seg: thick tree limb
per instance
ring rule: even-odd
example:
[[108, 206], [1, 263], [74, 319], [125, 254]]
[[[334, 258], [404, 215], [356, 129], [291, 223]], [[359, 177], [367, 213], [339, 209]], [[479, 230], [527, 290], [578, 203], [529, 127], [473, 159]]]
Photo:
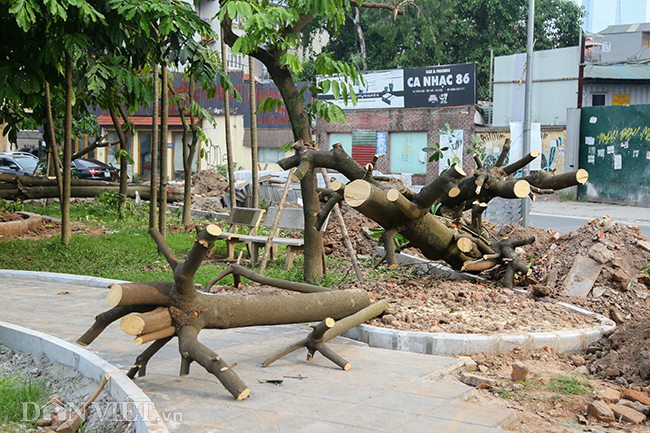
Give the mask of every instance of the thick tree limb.
[[267, 367], [277, 360], [303, 347], [308, 349], [307, 361], [311, 361], [315, 352], [319, 352], [346, 371], [350, 369], [351, 365], [324, 344], [328, 341], [348, 330], [375, 317], [384, 312], [388, 305], [384, 299], [361, 310], [354, 314], [335, 322], [332, 318], [327, 318], [314, 327], [313, 331], [307, 338], [289, 346], [271, 356], [262, 362], [262, 366]]
[[115, 321], [125, 316], [134, 312], [142, 312], [149, 311], [155, 308], [153, 305], [128, 305], [126, 306], [118, 306], [97, 315], [93, 324], [76, 342], [82, 346], [87, 346], [93, 342], [106, 328], [109, 325]]
[[112, 307], [141, 305], [170, 306], [170, 299], [173, 293], [174, 287], [174, 282], [141, 282], [109, 285], [110, 291], [107, 297], [107, 304]]
[[143, 352], [137, 357], [135, 363], [127, 373], [126, 375], [132, 380], [137, 372], [138, 377], [144, 377], [146, 374], [146, 367], [149, 360], [166, 344], [174, 337], [172, 336], [163, 339], [157, 340], [153, 343]]
[[556, 190], [578, 185], [582, 185], [586, 183], [588, 179], [588, 172], [582, 168], [574, 171], [568, 172], [561, 174], [554, 174], [544, 171], [540, 171], [531, 175], [520, 178], [527, 181], [533, 186], [545, 190]]
[[234, 275], [246, 278], [264, 285], [273, 286], [279, 288], [296, 292], [307, 293], [315, 293], [331, 291], [332, 289], [326, 287], [305, 283], [283, 280], [265, 276], [256, 273], [237, 264], [232, 264], [232, 265], [207, 283], [205, 290], [209, 292], [212, 287], [219, 281], [229, 275]]
[[205, 368], [209, 372], [217, 377], [227, 390], [239, 401], [248, 397], [250, 390], [232, 369], [214, 352], [199, 342], [197, 338], [199, 331], [195, 328], [191, 326], [184, 326], [178, 331], [179, 349], [181, 356], [188, 361], [195, 361]]

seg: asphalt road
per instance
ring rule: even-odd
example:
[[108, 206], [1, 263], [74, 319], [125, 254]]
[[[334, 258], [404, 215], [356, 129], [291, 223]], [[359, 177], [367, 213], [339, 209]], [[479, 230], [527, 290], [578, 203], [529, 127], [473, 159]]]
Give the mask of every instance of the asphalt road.
[[[594, 218], [568, 216], [564, 215], [554, 215], [531, 212], [529, 216], [529, 225], [538, 228], [548, 228], [563, 233], [567, 233], [571, 231], [575, 231]], [[616, 220], [617, 223], [629, 225], [638, 224], [643, 234], [650, 238], [650, 224], [640, 224], [637, 222], [629, 222]]]

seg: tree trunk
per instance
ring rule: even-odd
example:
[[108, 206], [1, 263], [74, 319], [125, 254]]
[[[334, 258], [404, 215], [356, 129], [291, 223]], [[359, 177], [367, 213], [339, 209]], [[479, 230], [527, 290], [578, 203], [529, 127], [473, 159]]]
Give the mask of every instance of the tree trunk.
[[360, 7], [354, 7], [355, 13], [355, 17], [354, 15], [353, 21], [359, 42], [360, 51], [362, 63], [362, 67], [364, 72], [368, 70], [367, 59], [366, 47], [365, 42], [365, 36], [362, 29], [360, 19]]
[[168, 135], [168, 100], [169, 96], [168, 87], [168, 75], [167, 64], [162, 65], [162, 70], [161, 115], [161, 144], [160, 165], [159, 212], [159, 229], [161, 234], [165, 239], [166, 231], [166, 213], [167, 191], [167, 162], [168, 151], [167, 147]]
[[65, 134], [63, 154], [63, 190], [61, 194], [61, 207], [62, 233], [61, 242], [65, 245], [69, 245], [70, 237], [70, 191], [71, 169], [72, 141], [72, 101], [73, 97], [72, 78], [72, 61], [70, 55], [66, 53], [65, 58], [66, 93], [65, 120], [64, 134]]
[[[227, 158], [227, 165], [230, 199], [230, 205], [231, 209], [237, 206], [236, 199], [234, 172], [234, 165], [232, 149], [231, 129], [230, 120], [230, 99], [229, 90], [224, 90], [224, 105], [225, 135]], [[228, 76], [227, 55], [226, 44], [223, 35], [223, 29], [222, 31], [222, 64], [224, 75]]]
[[250, 125], [251, 147], [252, 180], [252, 208], [259, 208], [259, 196], [258, 173], [258, 147], [257, 124], [256, 106], [257, 102], [256, 93], [255, 66], [255, 61], [253, 57], [249, 55], [249, 69], [250, 91]]
[[158, 220], [157, 211], [158, 199], [157, 195], [158, 189], [158, 181], [157, 177], [158, 161], [159, 135], [158, 125], [159, 117], [159, 81], [159, 68], [157, 63], [153, 68], [153, 77], [154, 95], [152, 119], [151, 153], [150, 172], [150, 176], [151, 180], [150, 187], [149, 216], [149, 229], [158, 227]]
[[48, 159], [48, 174], [56, 176], [58, 186], [60, 191], [59, 196], [59, 200], [62, 201], [63, 186], [63, 182], [58, 155], [56, 141], [56, 137], [53, 120], [51, 102], [51, 98], [49, 82], [45, 80], [46, 117], [47, 121], [47, 134], [46, 134], [48, 146], [47, 145]]
[[[128, 185], [128, 158], [125, 154], [120, 157], [120, 196], [119, 209], [120, 215], [126, 201], [126, 197]], [[124, 127], [120, 128], [123, 132], [125, 127], [127, 128], [126, 133], [122, 132], [120, 136], [120, 147], [124, 152], [128, 152], [129, 144], [132, 140], [132, 134], [133, 128], [126, 125], [130, 125], [127, 111], [122, 104], [118, 104], [118, 109], [124, 122]]]
[[128, 123], [128, 118], [123, 108], [118, 109], [123, 120], [123, 124], [121, 125], [114, 105], [109, 108], [109, 112], [120, 143], [119, 149], [120, 173], [120, 184], [119, 192], [120, 196], [118, 204], [118, 213], [121, 217], [123, 208], [126, 198], [128, 185], [127, 178], [127, 159], [120, 151], [124, 150], [125, 152], [128, 147], [128, 143], [127, 141], [130, 136], [125, 134], [124, 129]]
[[[12, 188], [13, 185], [0, 183], [0, 199], [11, 200], [29, 200], [55, 198], [59, 198], [60, 191], [54, 180], [51, 185], [40, 185], [28, 186], [22, 185], [19, 187]], [[72, 180], [69, 192], [69, 198], [84, 198], [95, 197], [100, 194], [105, 190], [113, 191], [117, 193], [121, 190], [118, 184], [106, 182], [105, 185], [91, 183], [100, 181], [89, 181], [90, 183], [84, 183], [84, 180]], [[146, 186], [138, 186], [130, 185], [127, 190], [127, 197], [135, 199], [136, 190], [143, 200], [150, 200], [150, 189]], [[181, 196], [182, 192], [177, 190], [177, 194], [169, 194], [167, 198], [169, 203], [175, 202]], [[9, 188], [4, 187], [9, 186]]]

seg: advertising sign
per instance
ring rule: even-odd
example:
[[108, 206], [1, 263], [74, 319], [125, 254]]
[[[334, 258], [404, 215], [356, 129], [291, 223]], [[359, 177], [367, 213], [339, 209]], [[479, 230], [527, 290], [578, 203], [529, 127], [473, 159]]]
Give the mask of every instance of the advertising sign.
[[[477, 101], [477, 64], [473, 63], [449, 65], [367, 72], [362, 74], [366, 85], [352, 86], [359, 103], [354, 107], [350, 101], [345, 105], [342, 97], [335, 101], [331, 91], [318, 97], [322, 100], [329, 100], [344, 109], [408, 108], [413, 107], [437, 107], [467, 105], [474, 105]], [[335, 79], [343, 86], [343, 79]], [[319, 76], [318, 81], [323, 79]]]

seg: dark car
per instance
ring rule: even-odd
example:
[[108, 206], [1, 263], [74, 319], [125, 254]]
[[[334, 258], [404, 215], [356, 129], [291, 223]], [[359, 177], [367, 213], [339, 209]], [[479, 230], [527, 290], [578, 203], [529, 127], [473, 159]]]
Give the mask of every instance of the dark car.
[[103, 180], [108, 181], [115, 181], [119, 178], [118, 170], [114, 167], [94, 159], [81, 158], [72, 161], [72, 173], [73, 177], [81, 179]]
[[0, 153], [0, 173], [12, 175], [31, 175], [34, 173], [38, 163], [38, 159], [30, 155], [24, 155], [8, 153]]

